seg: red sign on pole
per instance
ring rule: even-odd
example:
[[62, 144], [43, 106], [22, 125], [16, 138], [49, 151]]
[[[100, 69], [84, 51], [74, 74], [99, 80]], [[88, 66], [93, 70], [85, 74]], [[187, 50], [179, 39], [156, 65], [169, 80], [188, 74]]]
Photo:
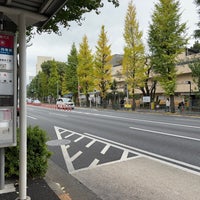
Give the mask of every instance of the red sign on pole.
[[11, 35], [0, 34], [0, 47], [3, 48], [1, 47], [6, 48], [13, 49], [14, 47], [14, 37], [15, 36]]

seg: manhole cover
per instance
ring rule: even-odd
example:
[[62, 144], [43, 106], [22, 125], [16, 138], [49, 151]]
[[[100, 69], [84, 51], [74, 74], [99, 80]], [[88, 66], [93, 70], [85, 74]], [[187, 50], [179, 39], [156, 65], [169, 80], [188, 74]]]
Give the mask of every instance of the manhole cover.
[[46, 142], [47, 145], [50, 146], [58, 146], [71, 144], [69, 143], [72, 141], [64, 139], [60, 139], [58, 140], [51, 140]]

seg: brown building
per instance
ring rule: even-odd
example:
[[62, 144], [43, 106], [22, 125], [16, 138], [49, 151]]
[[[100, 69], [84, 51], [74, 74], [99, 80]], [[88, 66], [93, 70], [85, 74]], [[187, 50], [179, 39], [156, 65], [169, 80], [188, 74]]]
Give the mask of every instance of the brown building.
[[[192, 99], [196, 98], [195, 97], [195, 93], [199, 92], [198, 91], [197, 85], [195, 84], [191, 75], [191, 71], [189, 67], [189, 63], [191, 63], [195, 61], [195, 59], [200, 58], [200, 53], [196, 54], [192, 53], [187, 50], [186, 53], [181, 54], [178, 58], [178, 62], [176, 66], [177, 74], [177, 86], [175, 92], [175, 100], [176, 104], [184, 99], [184, 100], [188, 101], [190, 94]], [[112, 71], [112, 75], [113, 79], [115, 79], [117, 83], [117, 90], [120, 92], [124, 92], [125, 84], [125, 78], [123, 74], [122, 73], [122, 63], [123, 55], [121, 55], [115, 54], [117, 55], [113, 55], [113, 60], [112, 62], [113, 66]], [[158, 82], [156, 89], [156, 95], [161, 101], [165, 101], [167, 97], [164, 93], [164, 91], [159, 83]], [[137, 94], [142, 94], [140, 90], [136, 89], [135, 92]], [[151, 84], [151, 78], [148, 83]]]

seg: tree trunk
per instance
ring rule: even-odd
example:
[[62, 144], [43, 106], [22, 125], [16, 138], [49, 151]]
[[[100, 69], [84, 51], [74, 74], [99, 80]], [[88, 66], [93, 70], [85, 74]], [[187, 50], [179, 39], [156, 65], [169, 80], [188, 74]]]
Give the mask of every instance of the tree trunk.
[[175, 108], [174, 95], [170, 95], [170, 103], [171, 113], [175, 113]]
[[89, 94], [87, 92], [86, 97], [86, 107], [89, 107], [90, 105], [89, 98]]

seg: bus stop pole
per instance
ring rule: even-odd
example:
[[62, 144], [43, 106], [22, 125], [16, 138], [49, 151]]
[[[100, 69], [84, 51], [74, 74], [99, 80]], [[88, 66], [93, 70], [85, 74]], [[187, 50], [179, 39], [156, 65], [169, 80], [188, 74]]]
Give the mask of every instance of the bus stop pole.
[[19, 200], [23, 200], [27, 199], [27, 190], [26, 192], [27, 186], [27, 133], [26, 135], [27, 130], [26, 109], [26, 31], [25, 14], [21, 13], [19, 16], [19, 56], [20, 76], [20, 91], [19, 95], [20, 109], [20, 138], [19, 144], [20, 148], [19, 157], [20, 162], [19, 167]]
[[5, 168], [5, 152], [4, 148], [0, 148], [0, 190], [3, 190], [5, 185], [5, 172], [4, 174], [5, 170], [4, 172]]

